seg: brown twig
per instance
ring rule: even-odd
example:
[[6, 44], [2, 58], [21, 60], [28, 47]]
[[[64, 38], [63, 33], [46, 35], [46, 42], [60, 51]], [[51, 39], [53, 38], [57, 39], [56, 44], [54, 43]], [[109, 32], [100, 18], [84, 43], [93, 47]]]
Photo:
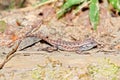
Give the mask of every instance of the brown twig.
[[22, 40], [18, 41], [17, 46], [16, 44], [15, 48], [11, 49], [13, 50], [9, 52], [7, 56], [6, 56], [4, 60], [0, 65], [0, 69], [2, 69], [4, 67], [5, 63], [6, 63], [12, 58], [14, 54], [17, 50], [21, 42], [21, 41]]

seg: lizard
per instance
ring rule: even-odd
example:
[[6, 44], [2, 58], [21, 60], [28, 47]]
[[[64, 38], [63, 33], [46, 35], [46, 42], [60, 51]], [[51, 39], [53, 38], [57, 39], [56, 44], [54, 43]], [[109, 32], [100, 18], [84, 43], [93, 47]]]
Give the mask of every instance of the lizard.
[[97, 47], [98, 43], [92, 38], [87, 39], [81, 42], [82, 41], [72, 41], [58, 40], [54, 40], [42, 35], [41, 33], [31, 34], [31, 33], [26, 36], [28, 37], [36, 37], [41, 39], [45, 41], [51, 45], [53, 47], [49, 47], [42, 49], [47, 51], [50, 52], [57, 50], [66, 51], [71, 52], [75, 52], [80, 54], [82, 51], [86, 51], [91, 49], [95, 47]]

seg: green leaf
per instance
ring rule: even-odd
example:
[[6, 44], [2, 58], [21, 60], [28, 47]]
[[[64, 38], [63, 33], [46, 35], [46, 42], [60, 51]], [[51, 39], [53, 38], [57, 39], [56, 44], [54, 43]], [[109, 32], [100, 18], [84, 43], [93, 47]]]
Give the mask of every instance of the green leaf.
[[34, 4], [32, 5], [35, 7], [37, 7], [42, 5], [46, 2], [51, 0], [40, 0], [38, 1]]
[[90, 7], [89, 5], [90, 11], [89, 13], [90, 21], [95, 31], [97, 28], [97, 26], [99, 22], [99, 9], [98, 0], [91, 0]]
[[110, 4], [118, 11], [120, 12], [120, 0], [109, 0]]
[[2, 32], [3, 33], [7, 27], [6, 23], [4, 23], [6, 22], [1, 20], [0, 23], [0, 32]]
[[41, 0], [40, 2], [42, 3], [47, 1], [49, 0]]
[[65, 14], [63, 13], [66, 13], [68, 9], [69, 9], [73, 6], [81, 3], [85, 1], [83, 0], [67, 0], [63, 5], [61, 9], [59, 9], [61, 10], [57, 12], [57, 17], [59, 18]]
[[78, 5], [76, 9], [73, 11], [74, 13], [75, 14], [79, 12], [83, 7], [87, 6], [90, 2], [91, 1], [85, 0], [84, 1], [82, 4]]

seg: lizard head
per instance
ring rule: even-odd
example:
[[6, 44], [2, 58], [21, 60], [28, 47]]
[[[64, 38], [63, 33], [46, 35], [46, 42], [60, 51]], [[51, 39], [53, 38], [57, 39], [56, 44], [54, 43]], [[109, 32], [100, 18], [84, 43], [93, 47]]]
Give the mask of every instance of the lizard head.
[[87, 40], [83, 42], [83, 44], [78, 48], [82, 51], [84, 51], [89, 50], [93, 48], [97, 47], [98, 43], [93, 39], [87, 39]]

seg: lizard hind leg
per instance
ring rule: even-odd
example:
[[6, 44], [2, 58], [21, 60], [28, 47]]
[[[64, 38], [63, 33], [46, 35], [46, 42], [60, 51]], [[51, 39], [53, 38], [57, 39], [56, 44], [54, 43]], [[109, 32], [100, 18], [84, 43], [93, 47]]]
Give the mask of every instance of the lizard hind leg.
[[50, 52], [57, 51], [59, 49], [57, 47], [53, 46], [52, 47], [48, 47], [41, 49], [44, 51]]
[[80, 50], [76, 50], [77, 55], [78, 54], [81, 54], [83, 52]]

